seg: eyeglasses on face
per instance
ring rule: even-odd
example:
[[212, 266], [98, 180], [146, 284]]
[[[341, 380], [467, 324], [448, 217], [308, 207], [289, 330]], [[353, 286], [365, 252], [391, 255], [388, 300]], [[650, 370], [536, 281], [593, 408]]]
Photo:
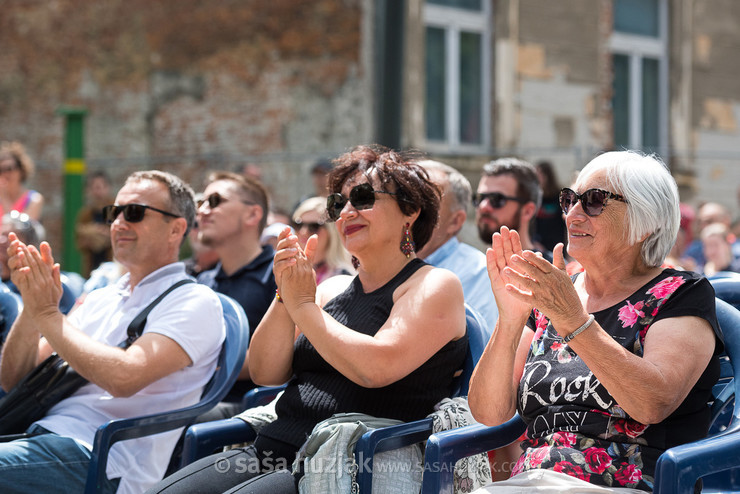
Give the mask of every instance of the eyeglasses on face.
[[299, 220], [294, 222], [294, 228], [296, 232], [299, 232], [302, 228], [306, 228], [311, 236], [318, 233], [320, 229], [324, 226], [324, 222], [304, 222]]
[[0, 166], [0, 175], [2, 175], [6, 173], [9, 173], [20, 168], [15, 164], [10, 164], [12, 165]]
[[144, 218], [146, 210], [149, 209], [174, 218], [179, 218], [182, 216], [150, 206], [141, 204], [128, 204], [124, 205], [109, 205], [102, 208], [104, 221], [108, 224], [112, 224], [121, 213], [123, 213], [124, 219], [128, 222], [134, 223], [141, 222]]
[[330, 221], [336, 221], [340, 216], [341, 212], [349, 201], [356, 210], [365, 210], [373, 208], [376, 199], [375, 194], [380, 193], [396, 196], [396, 193], [373, 189], [371, 183], [364, 183], [355, 186], [350, 190], [349, 199], [339, 193], [330, 194], [327, 198], [327, 215]]
[[[207, 203], [210, 209], [215, 209], [221, 204], [231, 200], [222, 196], [217, 192], [215, 192], [202, 199], [197, 201], [197, 208], [199, 209], [203, 204]], [[255, 202], [243, 200], [239, 201], [248, 205], [252, 205], [256, 204]]]
[[567, 214], [578, 201], [580, 201], [584, 211], [589, 216], [597, 216], [602, 213], [608, 199], [613, 199], [627, 203], [627, 200], [623, 196], [604, 190], [595, 188], [589, 189], [581, 194], [579, 194], [569, 188], [563, 188], [560, 192], [559, 199], [559, 203], [563, 212]]
[[507, 196], [498, 192], [492, 192], [490, 193], [478, 193], [474, 194], [473, 199], [474, 206], [477, 207], [482, 203], [487, 200], [492, 208], [497, 209], [504, 207], [507, 201], [514, 201], [522, 204], [528, 201], [517, 197]]

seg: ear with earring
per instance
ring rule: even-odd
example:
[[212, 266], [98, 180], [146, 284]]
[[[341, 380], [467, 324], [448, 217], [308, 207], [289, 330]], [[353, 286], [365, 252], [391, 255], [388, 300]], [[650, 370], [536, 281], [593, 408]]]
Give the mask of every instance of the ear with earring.
[[400, 244], [400, 249], [403, 254], [408, 258], [409, 258], [411, 254], [415, 252], [415, 245], [410, 227], [410, 223], [407, 222], [404, 227], [403, 232], [403, 238]]

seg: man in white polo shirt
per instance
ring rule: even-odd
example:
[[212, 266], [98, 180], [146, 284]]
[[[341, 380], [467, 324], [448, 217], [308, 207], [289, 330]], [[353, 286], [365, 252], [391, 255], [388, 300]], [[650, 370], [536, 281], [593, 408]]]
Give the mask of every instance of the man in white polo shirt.
[[[196, 403], [214, 371], [225, 333], [220, 302], [212, 290], [197, 283], [184, 284], [165, 297], [150, 313], [142, 335], [126, 350], [116, 346], [126, 339], [127, 325], [154, 299], [177, 282], [188, 278], [183, 263], [178, 262], [179, 246], [194, 222], [195, 207], [191, 188], [170, 173], [151, 171], [131, 174], [112, 205], [103, 209], [110, 226], [114, 257], [129, 270], [118, 283], [92, 292], [68, 320], [56, 309], [61, 291], [58, 265], [54, 264], [50, 247], [45, 243], [37, 250], [18, 241], [12, 234], [9, 248], [11, 275], [23, 298], [24, 310], [12, 327], [3, 350], [0, 384], [8, 390], [54, 350], [90, 382], [51, 409], [47, 416], [29, 427], [30, 438], [0, 444], [0, 492], [83, 492], [95, 429], [109, 420], [170, 410]], [[121, 442], [111, 449], [103, 492], [139, 493], [162, 477], [180, 431]]]

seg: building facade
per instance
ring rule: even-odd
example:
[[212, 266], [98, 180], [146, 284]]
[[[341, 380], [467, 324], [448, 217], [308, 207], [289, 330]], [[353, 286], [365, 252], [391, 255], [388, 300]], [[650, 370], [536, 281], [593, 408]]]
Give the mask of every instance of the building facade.
[[[730, 0], [425, 0], [273, 0], [266, 2], [199, 0], [107, 0], [103, 3], [90, 0], [14, 0], [4, 3], [0, 35], [0, 140], [20, 140], [37, 162], [38, 172], [29, 184], [47, 197], [44, 220], [52, 245], [60, 240], [62, 216], [63, 119], [55, 112], [63, 104], [87, 108], [85, 140], [87, 170], [106, 169], [117, 184], [135, 169], [158, 168], [178, 173], [199, 189], [208, 171], [257, 164], [277, 206], [288, 209], [310, 189], [308, 174], [315, 159], [336, 155], [356, 144], [378, 142], [395, 147], [420, 149], [459, 168], [476, 185], [481, 164], [501, 155], [515, 154], [535, 162], [546, 158], [553, 162], [563, 185], [596, 153], [610, 149], [633, 148], [658, 153], [671, 167], [686, 201], [694, 204], [711, 199], [725, 203], [737, 217], [740, 176], [740, 68], [735, 55], [740, 47], [740, 3]], [[474, 234], [465, 229], [466, 240], [476, 243]]]

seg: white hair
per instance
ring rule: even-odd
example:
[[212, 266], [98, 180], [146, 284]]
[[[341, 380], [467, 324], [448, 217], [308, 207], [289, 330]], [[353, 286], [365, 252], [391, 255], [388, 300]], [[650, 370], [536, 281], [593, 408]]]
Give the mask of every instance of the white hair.
[[601, 154], [588, 163], [578, 175], [577, 184], [598, 172], [604, 171], [608, 187], [614, 192], [623, 195], [627, 202], [627, 226], [626, 239], [631, 246], [644, 239], [641, 249], [641, 256], [647, 266], [656, 267], [661, 265], [675, 243], [680, 223], [679, 195], [676, 183], [665, 164], [655, 155], [646, 155], [633, 151], [615, 151]]

